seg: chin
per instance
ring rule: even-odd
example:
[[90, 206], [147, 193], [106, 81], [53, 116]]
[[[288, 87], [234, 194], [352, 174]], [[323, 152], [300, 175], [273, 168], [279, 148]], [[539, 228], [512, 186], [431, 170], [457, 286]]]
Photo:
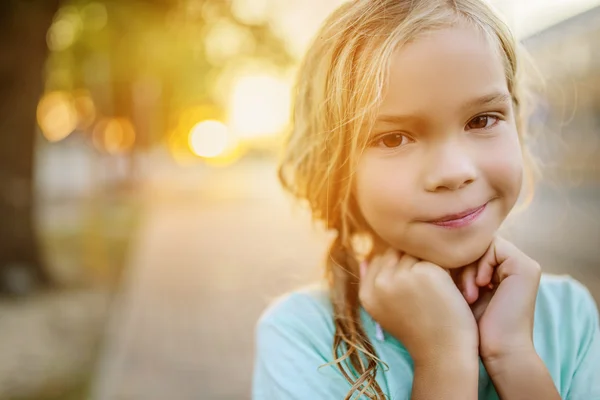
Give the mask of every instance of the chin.
[[421, 260], [428, 261], [446, 269], [456, 269], [464, 267], [478, 261], [485, 253], [492, 242], [495, 231], [489, 231], [485, 232], [480, 232], [477, 236], [450, 241], [440, 238], [432, 240], [431, 235], [428, 241], [424, 239], [410, 242], [406, 241], [401, 246], [402, 241], [386, 241], [377, 236], [376, 247], [381, 251], [391, 247], [411, 255]]
[[456, 269], [461, 268], [470, 264], [478, 260], [483, 254], [477, 256], [473, 256], [470, 254], [448, 255], [444, 255], [440, 256], [438, 260], [430, 260], [434, 263], [445, 269]]
[[452, 246], [454, 247], [441, 246], [431, 250], [423, 257], [418, 257], [420, 258], [429, 261], [446, 269], [455, 269], [464, 267], [477, 261], [483, 256], [489, 247], [491, 239], [488, 241], [482, 241], [478, 243], [471, 243], [467, 246]]

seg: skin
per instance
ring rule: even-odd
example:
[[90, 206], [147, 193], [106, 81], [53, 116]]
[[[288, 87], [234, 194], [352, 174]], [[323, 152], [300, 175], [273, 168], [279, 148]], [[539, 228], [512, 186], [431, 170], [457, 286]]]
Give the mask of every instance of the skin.
[[470, 310], [467, 301], [460, 295], [449, 271], [435, 264], [390, 249], [384, 254], [375, 258], [368, 268], [362, 268], [359, 298], [364, 307], [381, 326], [405, 345], [414, 361], [414, 376], [411, 398], [416, 400], [437, 398], [452, 399], [477, 399], [478, 377], [478, 359], [481, 358], [502, 400], [537, 399], [559, 400], [560, 396], [544, 363], [536, 353], [533, 342], [533, 334], [535, 302], [541, 274], [539, 265], [506, 240], [496, 237], [484, 255], [474, 266], [476, 286], [483, 289], [492, 282], [496, 289], [485, 293], [477, 302], [484, 308], [478, 321]]
[[[513, 109], [500, 56], [491, 44], [473, 27], [462, 27], [430, 33], [396, 52], [392, 60], [389, 80], [374, 130], [370, 132], [371, 144], [362, 157], [356, 172], [355, 193], [362, 214], [383, 244], [449, 269], [459, 268], [474, 262], [483, 255], [497, 230], [517, 201], [522, 181], [522, 157]], [[427, 221], [480, 206], [489, 201], [482, 216], [471, 227], [452, 230], [433, 225]], [[492, 95], [500, 96], [486, 105], [477, 99]]]
[[[501, 399], [560, 399], [550, 375], [533, 347], [533, 322], [536, 298], [541, 272], [539, 265], [510, 243], [496, 236], [496, 232], [516, 202], [522, 182], [521, 150], [501, 59], [491, 44], [472, 27], [458, 26], [431, 33], [399, 50], [392, 61], [390, 78], [372, 137], [372, 144], [362, 157], [356, 175], [355, 195], [364, 217], [378, 237], [378, 245], [390, 249], [377, 257], [362, 272], [359, 296], [362, 305], [381, 326], [405, 345], [415, 362], [412, 399], [477, 399], [478, 361], [481, 357]], [[456, 229], [443, 228], [428, 221], [483, 205], [487, 207], [473, 224]], [[483, 97], [495, 100], [488, 102], [475, 101]]]

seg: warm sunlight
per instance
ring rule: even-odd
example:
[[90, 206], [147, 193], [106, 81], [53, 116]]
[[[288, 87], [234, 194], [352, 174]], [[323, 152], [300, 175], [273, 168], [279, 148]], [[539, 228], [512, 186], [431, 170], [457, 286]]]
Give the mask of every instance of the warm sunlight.
[[110, 154], [119, 154], [130, 150], [133, 146], [135, 142], [135, 129], [129, 119], [125, 118], [104, 118], [97, 123], [93, 131], [93, 141], [95, 146], [100, 150], [106, 151]]
[[227, 149], [230, 135], [227, 126], [220, 122], [215, 120], [208, 120], [196, 124], [192, 129], [189, 136], [189, 144], [192, 151], [197, 155], [201, 157], [210, 158], [219, 156]]
[[252, 138], [275, 135], [281, 133], [287, 124], [290, 116], [290, 107], [291, 85], [283, 79], [269, 75], [251, 75], [242, 77], [235, 83], [230, 103], [230, 125], [233, 131], [241, 138]]
[[[600, 0], [0, 0], [0, 400], [288, 399], [408, 399], [419, 386], [431, 400], [446, 397], [478, 399], [600, 400], [600, 223]], [[370, 114], [399, 115], [402, 108], [427, 108], [427, 115], [371, 133]], [[457, 101], [478, 91], [508, 91], [505, 102], [487, 101], [451, 116]], [[380, 291], [377, 273], [400, 269], [407, 273]], [[325, 364], [321, 361], [350, 348], [356, 357]], [[415, 379], [414, 360], [438, 369]], [[366, 311], [357, 297], [357, 284], [374, 300]], [[444, 328], [446, 346], [438, 346], [439, 327]], [[519, 357], [492, 357], [510, 353], [518, 345]]]
[[43, 134], [50, 142], [56, 142], [65, 138], [74, 131], [78, 124], [77, 110], [73, 104], [73, 99], [71, 95], [65, 92], [56, 91], [48, 93], [40, 100], [37, 109], [37, 120]]

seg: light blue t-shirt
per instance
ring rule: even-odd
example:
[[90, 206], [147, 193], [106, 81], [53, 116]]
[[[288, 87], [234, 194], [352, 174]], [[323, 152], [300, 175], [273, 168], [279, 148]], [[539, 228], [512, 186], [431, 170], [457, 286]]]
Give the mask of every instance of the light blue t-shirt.
[[[343, 400], [350, 389], [350, 385], [335, 365], [322, 367], [333, 360], [333, 341], [334, 327], [332, 317], [332, 308], [325, 286], [313, 286], [289, 294], [277, 300], [264, 312], [256, 327], [256, 350], [252, 391], [254, 400]], [[546, 365], [563, 400], [600, 400], [600, 331], [597, 307], [588, 290], [582, 285], [568, 276], [553, 276], [543, 275], [538, 292], [535, 315], [534, 344], [537, 352]], [[410, 400], [413, 377], [413, 367], [411, 359], [405, 347], [389, 334], [385, 334], [383, 341], [376, 333], [376, 324], [362, 308], [361, 317], [365, 330], [374, 346], [378, 357], [388, 365], [389, 369], [378, 368], [377, 381], [389, 400]], [[479, 391], [479, 400], [497, 400], [498, 396], [484, 367], [480, 362]]]

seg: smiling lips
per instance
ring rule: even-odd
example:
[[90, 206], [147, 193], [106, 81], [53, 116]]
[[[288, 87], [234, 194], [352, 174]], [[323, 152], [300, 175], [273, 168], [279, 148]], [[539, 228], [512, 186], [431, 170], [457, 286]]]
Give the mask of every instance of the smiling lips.
[[467, 210], [463, 212], [456, 214], [448, 215], [436, 220], [428, 221], [431, 224], [447, 228], [457, 228], [464, 227], [469, 225], [473, 222], [482, 214], [488, 204], [486, 203], [479, 207], [472, 209]]

